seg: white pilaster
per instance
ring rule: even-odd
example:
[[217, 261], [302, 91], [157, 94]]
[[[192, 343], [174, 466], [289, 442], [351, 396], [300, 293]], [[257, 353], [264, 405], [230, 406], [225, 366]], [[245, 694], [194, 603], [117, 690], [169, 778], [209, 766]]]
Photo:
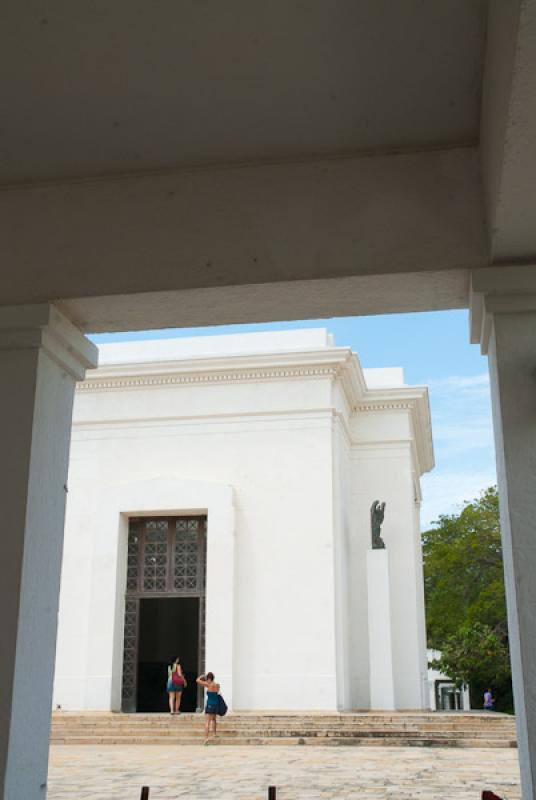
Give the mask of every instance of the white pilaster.
[[370, 696], [370, 705], [372, 710], [395, 710], [395, 699], [393, 665], [392, 628], [389, 571], [389, 558], [387, 550], [367, 550], [368, 625], [369, 629]]
[[480, 341], [483, 352], [488, 353], [495, 437], [510, 645], [523, 799], [532, 800], [536, 795], [536, 691], [534, 677], [536, 670], [536, 501], [536, 266], [476, 270], [472, 277], [471, 333], [473, 342]]
[[228, 706], [232, 709], [235, 703], [234, 697], [235, 607], [236, 588], [235, 583], [235, 524], [232, 487], [226, 487], [225, 504], [221, 503], [208, 512], [207, 529], [207, 570], [206, 603], [206, 650], [205, 669], [214, 672]]
[[2, 445], [0, 468], [0, 507], [2, 511], [2, 558], [0, 562], [0, 605], [2, 612], [0, 631], [0, 795], [5, 800], [33, 800], [46, 797], [47, 766], [65, 502], [72, 405], [75, 381], [84, 377], [85, 369], [96, 365], [96, 348], [52, 305], [0, 308], [0, 441]]

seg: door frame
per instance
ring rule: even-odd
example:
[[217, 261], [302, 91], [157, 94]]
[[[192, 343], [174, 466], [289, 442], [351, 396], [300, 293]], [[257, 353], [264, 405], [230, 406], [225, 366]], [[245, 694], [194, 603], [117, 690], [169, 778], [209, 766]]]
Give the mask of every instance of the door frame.
[[91, 650], [108, 654], [105, 661], [99, 662], [99, 684], [92, 690], [95, 697], [91, 708], [120, 712], [123, 677], [123, 657], [128, 528], [128, 518], [133, 517], [207, 515], [206, 634], [206, 664], [218, 677], [230, 709], [235, 708], [234, 685], [241, 686], [241, 675], [233, 668], [237, 644], [235, 640], [237, 589], [235, 580], [236, 520], [234, 489], [228, 484], [166, 476], [125, 481], [124, 476], [118, 475], [117, 481], [108, 483], [101, 491], [97, 505], [93, 494], [88, 493], [83, 506], [86, 520], [90, 520], [95, 551], [107, 556], [102, 570], [96, 571], [92, 591], [98, 599], [99, 613], [91, 615], [88, 646]]
[[[205, 668], [206, 640], [206, 587], [207, 565], [207, 531], [208, 523], [207, 514], [184, 513], [173, 515], [157, 514], [144, 516], [134, 515], [127, 517], [127, 583], [125, 591], [125, 602], [123, 640], [123, 673], [121, 691], [121, 711], [125, 713], [136, 713], [137, 707], [139, 644], [140, 600], [184, 598], [199, 598], [198, 633], [198, 674], [203, 673]], [[197, 534], [196, 588], [172, 589], [174, 573], [173, 566], [175, 562], [175, 539], [176, 524], [180, 519], [187, 522], [195, 520], [199, 526]], [[165, 589], [144, 589], [145, 579], [144, 559], [148, 524], [166, 522], [167, 526]], [[203, 689], [199, 687], [197, 693], [197, 710], [203, 710]], [[137, 536], [135, 557], [132, 552], [132, 539]], [[130, 675], [129, 686], [125, 682], [125, 674]]]

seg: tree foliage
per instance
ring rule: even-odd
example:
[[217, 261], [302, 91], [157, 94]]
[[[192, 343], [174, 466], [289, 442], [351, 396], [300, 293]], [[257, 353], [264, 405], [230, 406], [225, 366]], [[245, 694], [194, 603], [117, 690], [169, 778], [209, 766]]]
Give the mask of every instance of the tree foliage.
[[441, 650], [441, 658], [431, 662], [434, 667], [439, 669], [458, 685], [465, 683], [478, 687], [487, 686], [501, 687], [510, 677], [510, 668], [508, 648], [505, 642], [487, 625], [478, 622], [468, 626], [463, 626], [454, 634], [448, 637]]
[[441, 515], [433, 528], [423, 534], [423, 550], [428, 641], [430, 647], [441, 651], [442, 657], [433, 664], [459, 684], [468, 683], [476, 687], [492, 683], [498, 692], [507, 694], [510, 681], [506, 611], [497, 489], [491, 486], [478, 498], [466, 504], [458, 515]]

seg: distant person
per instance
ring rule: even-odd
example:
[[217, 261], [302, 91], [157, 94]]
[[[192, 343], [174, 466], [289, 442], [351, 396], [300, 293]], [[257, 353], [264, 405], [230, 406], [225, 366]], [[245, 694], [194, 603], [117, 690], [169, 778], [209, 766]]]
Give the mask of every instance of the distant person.
[[495, 701], [492, 695], [491, 688], [488, 688], [484, 693], [484, 699], [483, 706], [484, 710], [488, 710], [489, 711], [493, 710], [493, 705]]
[[220, 684], [215, 682], [215, 675], [211, 672], [207, 672], [206, 675], [202, 675], [197, 678], [196, 682], [207, 690], [207, 697], [205, 709], [205, 739], [204, 744], [208, 744], [211, 724], [212, 722], [214, 737], [216, 737], [217, 716], [218, 712]]
[[179, 656], [174, 661], [172, 665], [168, 666], [168, 674], [167, 689], [169, 700], [170, 714], [180, 714], [180, 709], [182, 694], [187, 685], [181, 666]]

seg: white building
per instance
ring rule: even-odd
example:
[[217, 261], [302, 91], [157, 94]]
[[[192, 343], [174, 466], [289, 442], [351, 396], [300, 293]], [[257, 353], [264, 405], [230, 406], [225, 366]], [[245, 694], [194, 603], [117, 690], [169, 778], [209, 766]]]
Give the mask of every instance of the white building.
[[[54, 703], [66, 709], [165, 710], [166, 663], [178, 653], [191, 683], [183, 707], [196, 708], [195, 673], [205, 667], [215, 672], [229, 705], [236, 709], [310, 709], [425, 708], [429, 706], [419, 519], [420, 475], [434, 466], [427, 389], [405, 386], [401, 369], [363, 369], [349, 348], [337, 347], [324, 329], [134, 342], [101, 346], [100, 367], [79, 384], [75, 396], [58, 637]], [[387, 549], [371, 551], [370, 507], [374, 499], [387, 502], [382, 534]]]
[[[429, 702], [431, 710], [444, 711], [467, 711], [471, 709], [470, 689], [467, 683], [458, 688], [452, 679], [443, 673], [433, 667], [429, 667], [428, 672], [429, 694]], [[435, 659], [439, 659], [441, 652], [430, 648], [427, 653], [429, 662]]]

